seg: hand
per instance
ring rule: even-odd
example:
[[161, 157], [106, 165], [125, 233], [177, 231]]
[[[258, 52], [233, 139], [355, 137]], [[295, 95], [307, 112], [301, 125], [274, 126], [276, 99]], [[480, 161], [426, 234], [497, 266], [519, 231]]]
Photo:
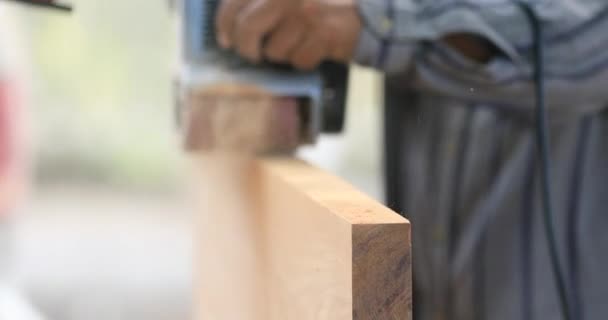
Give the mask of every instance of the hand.
[[[271, 25], [246, 16], [247, 6], [241, 9], [243, 13], [236, 12], [231, 15], [236, 16], [245, 15], [245, 18], [239, 18], [238, 24], [246, 24], [249, 28], [241, 31], [237, 28], [228, 29], [233, 31], [227, 32], [223, 28], [232, 18], [227, 18], [220, 13], [218, 17], [219, 40], [228, 47], [233, 47], [243, 56], [253, 61], [259, 61], [263, 55], [268, 59], [276, 62], [289, 63], [300, 69], [312, 69], [321, 62], [329, 59], [340, 62], [347, 62], [352, 58], [362, 25], [354, 0], [254, 0], [249, 6], [259, 2], [270, 3], [290, 3]], [[230, 6], [232, 1], [242, 1], [247, 2], [247, 0], [225, 0], [223, 6]], [[225, 36], [229, 38], [221, 40]]]
[[251, 60], [258, 61], [261, 57], [260, 53], [262, 41], [267, 34], [279, 24], [281, 20], [288, 12], [292, 11], [299, 6], [302, 0], [221, 0], [221, 4], [217, 15], [216, 22], [217, 37], [221, 46], [227, 49], [234, 48], [245, 57]]
[[331, 60], [339, 62], [348, 63], [353, 56], [362, 27], [361, 19], [358, 13], [354, 0], [304, 0], [300, 7], [282, 20], [280, 24], [270, 33], [266, 44], [263, 49], [264, 55], [271, 61], [291, 64], [300, 69], [312, 69], [325, 60]]
[[444, 36], [441, 40], [442, 42], [466, 57], [476, 62], [482, 63], [486, 63], [500, 53], [500, 50], [486, 39], [471, 34], [463, 33], [454, 33]]

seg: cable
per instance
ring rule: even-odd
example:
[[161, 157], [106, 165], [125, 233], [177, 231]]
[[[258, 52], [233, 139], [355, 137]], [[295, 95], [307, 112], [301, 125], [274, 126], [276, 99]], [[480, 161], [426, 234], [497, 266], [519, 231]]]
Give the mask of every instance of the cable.
[[529, 20], [532, 29], [533, 41], [534, 76], [536, 103], [536, 114], [535, 118], [536, 126], [536, 136], [541, 166], [541, 192], [543, 207], [543, 218], [552, 269], [558, 293], [559, 302], [562, 315], [565, 320], [572, 320], [571, 308], [564, 273], [561, 265], [555, 231], [554, 212], [552, 203], [551, 178], [550, 174], [551, 164], [549, 153], [549, 143], [546, 106], [545, 107], [544, 60], [544, 41], [541, 21], [531, 5], [520, 1], [518, 4]]
[[[544, 40], [541, 20], [532, 6], [521, 0], [492, 4], [496, 6], [514, 4], [518, 5], [529, 21], [532, 30], [533, 70], [534, 93], [536, 98], [535, 109], [536, 141], [539, 153], [541, 182], [541, 193], [543, 208], [543, 222], [546, 235], [550, 261], [555, 283], [557, 288], [558, 300], [562, 315], [564, 320], [572, 320], [571, 306], [565, 278], [559, 254], [556, 236], [551, 186], [551, 163], [549, 153], [549, 129], [547, 123], [547, 115], [545, 101], [545, 81]], [[408, 38], [390, 37], [383, 36], [363, 14], [362, 16], [363, 23], [368, 31], [379, 40], [390, 41], [394, 43], [407, 42], [412, 40]], [[464, 2], [462, 4], [473, 5]]]
[[38, 0], [8, 0], [11, 1], [21, 3], [28, 5], [46, 8], [69, 12], [72, 11], [72, 7], [67, 5], [59, 4], [51, 2]]

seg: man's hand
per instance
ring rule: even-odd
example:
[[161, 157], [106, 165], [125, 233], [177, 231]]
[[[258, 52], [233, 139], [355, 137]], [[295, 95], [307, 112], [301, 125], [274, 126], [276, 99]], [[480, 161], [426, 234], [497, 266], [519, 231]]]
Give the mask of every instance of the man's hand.
[[260, 55], [262, 42], [265, 36], [278, 25], [288, 12], [292, 12], [295, 8], [299, 6], [302, 0], [221, 0], [221, 4], [217, 16], [216, 23], [216, 27], [220, 44], [225, 48], [234, 48], [246, 58], [256, 61], [262, 57]]
[[332, 60], [347, 63], [353, 56], [362, 27], [360, 18], [353, 0], [304, 0], [298, 9], [281, 21], [280, 25], [270, 33], [268, 41], [264, 47], [264, 54], [269, 60], [278, 62], [289, 63], [300, 69], [310, 69], [315, 67], [324, 60]]
[[222, 46], [234, 49], [246, 58], [255, 62], [260, 61], [263, 57], [276, 62], [289, 63], [300, 69], [312, 69], [324, 60], [329, 59], [340, 62], [348, 62], [353, 55], [361, 29], [361, 21], [354, 0], [223, 0], [217, 19], [218, 37]]

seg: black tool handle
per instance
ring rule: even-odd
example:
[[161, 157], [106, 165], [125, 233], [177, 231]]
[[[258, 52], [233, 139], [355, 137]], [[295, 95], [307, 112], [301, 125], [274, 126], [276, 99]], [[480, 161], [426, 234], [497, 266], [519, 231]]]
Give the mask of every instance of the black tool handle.
[[323, 118], [322, 131], [325, 133], [342, 133], [345, 121], [349, 71], [348, 65], [332, 62], [324, 62], [320, 67], [323, 84], [322, 108], [323, 112]]

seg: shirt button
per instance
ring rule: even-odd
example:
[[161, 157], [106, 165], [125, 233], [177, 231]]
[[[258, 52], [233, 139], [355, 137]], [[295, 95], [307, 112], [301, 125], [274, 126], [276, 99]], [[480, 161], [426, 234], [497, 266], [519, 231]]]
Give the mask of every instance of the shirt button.
[[387, 17], [382, 17], [380, 25], [381, 30], [380, 31], [385, 37], [389, 35], [389, 34], [393, 28], [394, 23], [393, 20]]
[[438, 311], [435, 313], [434, 320], [445, 320], [445, 316], [444, 312], [440, 311]]
[[433, 231], [433, 238], [435, 242], [442, 242], [446, 240], [446, 234], [443, 227], [435, 227]]

